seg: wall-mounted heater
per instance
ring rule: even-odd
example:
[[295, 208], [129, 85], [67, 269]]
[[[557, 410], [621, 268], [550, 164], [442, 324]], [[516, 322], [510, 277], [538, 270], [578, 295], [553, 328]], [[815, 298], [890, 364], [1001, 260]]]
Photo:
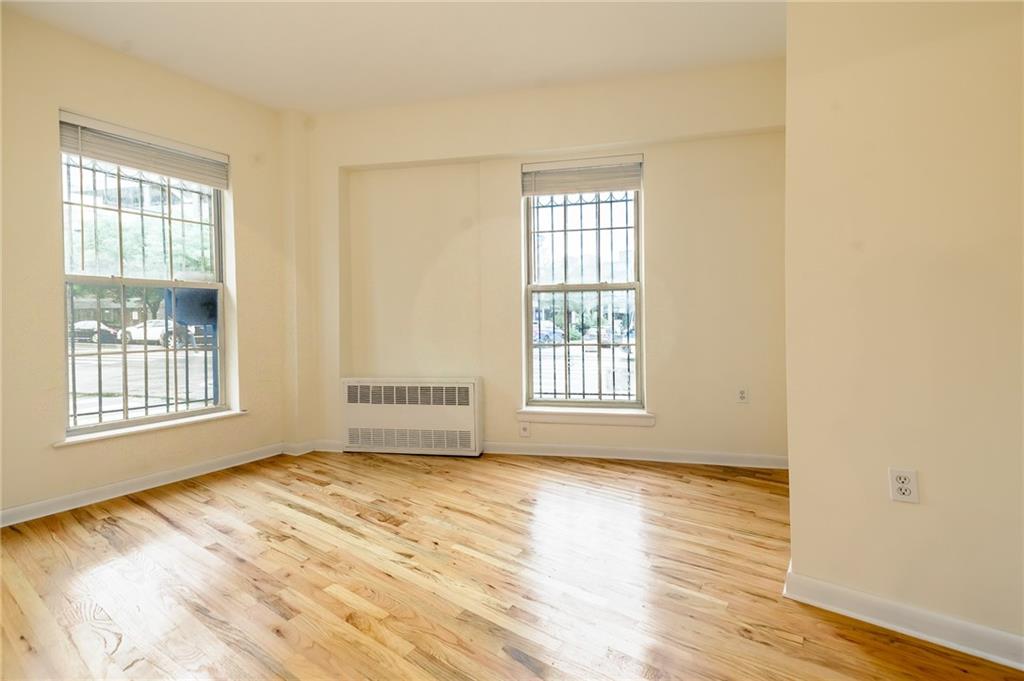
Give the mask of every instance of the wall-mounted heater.
[[344, 385], [346, 451], [469, 456], [478, 456], [482, 451], [482, 384], [479, 378], [414, 379], [392, 378], [345, 378]]

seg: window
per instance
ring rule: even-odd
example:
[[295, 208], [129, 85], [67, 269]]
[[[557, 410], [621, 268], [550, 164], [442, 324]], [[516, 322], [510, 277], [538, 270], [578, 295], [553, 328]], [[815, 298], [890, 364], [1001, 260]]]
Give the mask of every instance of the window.
[[527, 315], [527, 404], [643, 407], [640, 322], [641, 290], [639, 229], [642, 158], [630, 156], [590, 162], [583, 167], [563, 164], [530, 164], [523, 167], [523, 190], [526, 217], [527, 261], [526, 311]]
[[223, 408], [222, 382], [223, 324], [222, 245], [222, 190], [227, 187], [227, 159], [211, 158], [87, 126], [80, 117], [62, 113], [61, 132], [68, 417], [68, 433], [105, 429], [131, 422], [160, 420]]

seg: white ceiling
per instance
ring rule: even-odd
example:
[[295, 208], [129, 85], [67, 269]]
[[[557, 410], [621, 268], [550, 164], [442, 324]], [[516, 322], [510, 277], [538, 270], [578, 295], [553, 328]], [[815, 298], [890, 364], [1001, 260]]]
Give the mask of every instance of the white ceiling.
[[783, 55], [785, 47], [785, 4], [772, 2], [719, 3], [266, 3], [244, 2], [212, 3], [56, 3], [16, 3], [21, 11], [79, 35], [273, 107], [320, 111], [388, 104], [590, 80]]

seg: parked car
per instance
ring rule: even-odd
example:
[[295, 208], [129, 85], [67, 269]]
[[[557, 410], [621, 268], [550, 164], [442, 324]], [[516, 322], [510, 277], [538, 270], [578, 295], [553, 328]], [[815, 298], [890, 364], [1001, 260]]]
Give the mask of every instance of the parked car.
[[533, 333], [534, 343], [545, 344], [559, 344], [564, 343], [564, 333], [562, 329], [555, 327], [551, 321], [545, 321], [540, 324], [534, 323], [533, 328]]
[[172, 347], [172, 345], [184, 346], [192, 343], [192, 336], [186, 326], [179, 324], [174, 325], [174, 333], [170, 332], [172, 324], [169, 320], [157, 319], [150, 319], [143, 323], [139, 323], [125, 328], [122, 332], [124, 343], [157, 343], [165, 347]]
[[72, 324], [71, 335], [75, 341], [88, 341], [94, 343], [115, 343], [119, 342], [118, 331], [103, 323], [92, 320], [82, 320]]
[[540, 344], [560, 344], [564, 343], [564, 332], [560, 329], [552, 329], [554, 330], [536, 331], [534, 335], [534, 342]]
[[[635, 329], [631, 327], [624, 333], [617, 333], [613, 335], [612, 331], [607, 327], [602, 327], [600, 345], [607, 345], [613, 343], [635, 343]], [[592, 345], [587, 350], [595, 350], [598, 343], [598, 332], [596, 327], [591, 327], [583, 337], [583, 343]]]

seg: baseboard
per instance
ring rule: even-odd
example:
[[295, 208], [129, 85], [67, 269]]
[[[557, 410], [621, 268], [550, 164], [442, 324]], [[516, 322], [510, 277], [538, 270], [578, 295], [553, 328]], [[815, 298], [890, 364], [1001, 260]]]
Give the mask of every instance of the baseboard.
[[171, 470], [159, 472], [77, 492], [68, 495], [12, 507], [0, 510], [0, 526], [6, 526], [49, 515], [183, 480], [281, 454], [284, 447], [279, 443]]
[[795, 573], [789, 569], [783, 593], [788, 598], [867, 622], [898, 632], [1014, 668], [1024, 670], [1024, 637], [886, 599]]
[[699, 452], [673, 449], [631, 448], [601, 446], [567, 445], [528, 443], [484, 442], [484, 453], [497, 453], [534, 456], [555, 456], [585, 458], [612, 459], [715, 465], [780, 469], [788, 469], [788, 460], [785, 456], [749, 453], [713, 452]]
[[334, 453], [342, 453], [344, 450], [344, 445], [339, 441], [322, 439], [293, 443], [284, 443], [282, 453], [294, 456], [298, 456], [316, 451]]

